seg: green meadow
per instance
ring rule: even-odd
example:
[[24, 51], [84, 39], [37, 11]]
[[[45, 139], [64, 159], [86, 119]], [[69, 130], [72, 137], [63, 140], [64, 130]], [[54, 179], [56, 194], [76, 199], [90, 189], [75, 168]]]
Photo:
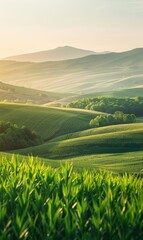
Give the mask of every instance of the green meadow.
[[[143, 127], [142, 118], [137, 118], [137, 123], [131, 124], [124, 124], [95, 128], [89, 128], [89, 121], [96, 116], [104, 113], [77, 109], [57, 108], [38, 106], [29, 106], [17, 104], [0, 104], [0, 114], [2, 119], [20, 125], [25, 125], [30, 129], [36, 131], [44, 139], [43, 144], [36, 146], [15, 150], [8, 152], [7, 153], [9, 157], [13, 154], [19, 155], [19, 159], [24, 156], [26, 159], [28, 155], [38, 156], [45, 163], [57, 168], [61, 162], [72, 162], [74, 167], [77, 169], [82, 169], [86, 168], [91, 169], [101, 169], [99, 168], [107, 169], [114, 172], [132, 172], [142, 174], [143, 164], [142, 152], [143, 150]], [[2, 156], [5, 153], [1, 153]]]
[[143, 0], [109, 1], [87, 0], [69, 1], [63, 0], [59, 1], [7, 0], [0, 2], [0, 156], [0, 240], [143, 240], [143, 45]]
[[32, 130], [34, 130], [43, 137], [44, 141], [52, 138], [58, 136], [71, 132], [82, 130], [89, 128], [89, 121], [100, 113], [96, 112], [90, 111], [85, 111], [81, 110], [77, 111], [77, 109], [73, 110], [69, 109], [65, 109], [51, 108], [36, 106], [29, 106], [17, 104], [2, 104], [1, 102], [0, 107], [0, 115], [2, 120], [9, 121], [16, 124], [21, 125], [25, 125]]
[[36, 131], [43, 139], [43, 143], [39, 145], [21, 149], [0, 152], [0, 240], [12, 240], [14, 239], [31, 240], [35, 239], [40, 240], [66, 239], [80, 240], [123, 239], [129, 239], [138, 240], [143, 238], [143, 208], [142, 204], [143, 192], [143, 125], [142, 117], [138, 118], [136, 123], [115, 125], [96, 128], [90, 128], [89, 121], [97, 116], [105, 113], [88, 110], [84, 110], [68, 108], [58, 108], [43, 106], [38, 106], [7, 103], [0, 103], [0, 115], [2, 120], [7, 121], [20, 126], [24, 125], [32, 131]]

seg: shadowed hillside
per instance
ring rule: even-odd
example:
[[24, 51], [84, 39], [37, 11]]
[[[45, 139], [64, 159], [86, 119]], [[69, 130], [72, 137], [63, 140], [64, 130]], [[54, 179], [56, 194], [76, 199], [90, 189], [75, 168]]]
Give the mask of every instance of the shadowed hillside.
[[89, 128], [89, 121], [93, 118], [101, 113], [90, 111], [78, 110], [71, 109], [49, 108], [47, 107], [29, 106], [17, 104], [0, 104], [0, 116], [1, 120], [9, 121], [12, 123], [17, 124], [20, 126], [24, 125], [30, 129], [35, 131], [40, 135], [41, 135], [44, 140], [47, 140], [57, 136], [76, 131], [83, 130]]
[[81, 58], [77, 59], [62, 61], [53, 62], [37, 63], [24, 63], [20, 62], [8, 61], [0, 61], [0, 77], [1, 81], [12, 84], [22, 86], [30, 87], [42, 90], [57, 92], [68, 92], [84, 94], [104, 91], [108, 91], [138, 87], [138, 88], [143, 87], [143, 49], [136, 49], [127, 52], [117, 53], [111, 53], [98, 55], [94, 55]]
[[[67, 94], [57, 93], [50, 92], [37, 90], [28, 88], [15, 86], [13, 85], [7, 84], [0, 82], [0, 101], [11, 102], [26, 103], [41, 104], [50, 103], [54, 101], [56, 101], [66, 96], [67, 98]], [[69, 94], [68, 95], [69, 97]]]
[[24, 155], [33, 154], [31, 155], [52, 158], [58, 159], [75, 157], [94, 154], [113, 153], [129, 152], [138, 150], [143, 150], [143, 126], [142, 122], [137, 124], [122, 125], [103, 127], [98, 129], [90, 130], [83, 132], [75, 133], [67, 135], [57, 138], [51, 142], [46, 143], [38, 146], [16, 151], [14, 152]]

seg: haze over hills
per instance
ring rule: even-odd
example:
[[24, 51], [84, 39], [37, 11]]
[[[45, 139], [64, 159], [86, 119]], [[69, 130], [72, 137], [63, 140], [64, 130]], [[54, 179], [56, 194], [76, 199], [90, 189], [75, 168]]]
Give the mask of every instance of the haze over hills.
[[40, 62], [53, 61], [57, 61], [71, 59], [79, 58], [84, 57], [89, 55], [93, 55], [97, 53], [93, 51], [76, 48], [69, 46], [65, 46], [63, 47], [58, 47], [54, 49], [50, 50], [37, 52], [33, 53], [18, 55], [19, 56], [14, 56], [6, 58], [6, 60], [11, 60], [25, 62]]
[[36, 89], [57, 92], [67, 92], [79, 94], [85, 94], [104, 91], [109, 91], [143, 87], [143, 48], [140, 48], [125, 52], [117, 53], [112, 53], [96, 55], [92, 55], [76, 59], [60, 61], [39, 63], [18, 62], [12, 61], [0, 61], [0, 81], [7, 83], [16, 85], [21, 86], [30, 87]]
[[24, 103], [37, 104], [41, 105], [42, 104], [48, 103], [48, 104], [54, 101], [54, 102], [65, 97], [65, 98], [70, 95], [69, 94], [55, 93], [46, 91], [42, 91], [29, 88], [21, 87], [8, 84], [7, 84], [0, 82], [0, 101], [9, 102]]

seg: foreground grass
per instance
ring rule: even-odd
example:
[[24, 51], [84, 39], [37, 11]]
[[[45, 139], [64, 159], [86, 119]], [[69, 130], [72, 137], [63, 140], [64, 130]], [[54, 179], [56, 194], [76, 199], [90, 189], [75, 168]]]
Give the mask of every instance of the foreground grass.
[[37, 161], [31, 158], [23, 161], [18, 161], [13, 157], [9, 160], [4, 157], [0, 157], [0, 213], [0, 239], [4, 240], [23, 239], [73, 239], [143, 239], [143, 207], [142, 203], [143, 193], [143, 180], [130, 175], [119, 176], [113, 177], [110, 173], [90, 171], [85, 170], [80, 173], [73, 171], [71, 165], [62, 166], [56, 169], [42, 165]]
[[[69, 158], [63, 159], [61, 158], [57, 160], [57, 159], [41, 158], [39, 156], [38, 160], [41, 164], [45, 164], [45, 166], [50, 166], [53, 168], [59, 168], [62, 162], [64, 164], [67, 162], [72, 163], [73, 166], [75, 170], [82, 171], [85, 169], [90, 170], [100, 170], [98, 169], [107, 170], [112, 172], [115, 174], [121, 174], [126, 172], [136, 174], [142, 176], [143, 174], [143, 151], [139, 151], [133, 152], [134, 151], [130, 152], [119, 153], [105, 154], [90, 154], [88, 155]], [[29, 157], [22, 155], [18, 155], [14, 154], [15, 158], [19, 161], [25, 160], [26, 162]], [[7, 159], [11, 159], [12, 155], [11, 153], [1, 152], [0, 153], [0, 157], [1, 157], [5, 156]], [[36, 158], [35, 156], [34, 160], [34, 162]]]

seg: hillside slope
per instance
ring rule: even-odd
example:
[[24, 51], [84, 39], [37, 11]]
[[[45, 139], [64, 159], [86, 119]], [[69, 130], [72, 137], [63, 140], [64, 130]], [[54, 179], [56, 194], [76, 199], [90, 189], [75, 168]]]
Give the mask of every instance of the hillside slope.
[[21, 159], [22, 155], [25, 155], [24, 159], [27, 160], [27, 155], [31, 154], [43, 158], [41, 161], [54, 167], [59, 167], [61, 160], [64, 162], [67, 160], [73, 163], [78, 170], [85, 168], [91, 169], [95, 168], [96, 169], [102, 168], [117, 172], [122, 172], [126, 171], [133, 172], [142, 172], [143, 161], [142, 157], [143, 145], [143, 123], [120, 125], [103, 127], [95, 129], [89, 129], [89, 121], [97, 115], [102, 113], [75, 109], [65, 109], [31, 106], [16, 104], [0, 104], [0, 115], [1, 120], [6, 120], [19, 125], [25, 125], [32, 130], [34, 130], [42, 136], [45, 141], [45, 143], [39, 146], [12, 151], [11, 154], [5, 153], [0, 152], [0, 156], [10, 156], [14, 153], [21, 154], [17, 157]]
[[39, 134], [46, 140], [50, 139], [54, 137], [58, 136], [72, 132], [83, 130], [89, 128], [89, 121], [93, 118], [100, 113], [96, 112], [86, 111], [81, 111], [56, 108], [41, 107], [35, 106], [29, 106], [17, 104], [1, 104], [0, 102], [0, 120], [5, 120], [20, 125], [25, 125], [32, 130], [34, 130]]
[[[63, 98], [63, 97], [67, 97], [67, 94], [57, 93], [50, 92], [37, 90], [28, 88], [15, 86], [13, 85], [7, 84], [0, 82], [0, 101], [11, 102], [28, 103], [41, 104], [50, 103], [54, 101], [56, 101]], [[68, 95], [69, 97], [69, 94]]]
[[132, 124], [120, 125], [104, 127], [97, 129], [92, 130], [88, 130], [82, 133], [73, 133], [54, 140], [38, 146], [16, 151], [14, 152], [24, 155], [31, 154], [35, 156], [46, 157], [56, 159], [68, 158], [94, 154], [113, 153], [128, 152], [138, 150], [143, 150], [143, 123], [139, 123], [137, 124]]
[[[98, 170], [100, 169], [107, 170], [111, 171], [115, 173], [123, 173], [128, 172], [142, 175], [143, 177], [143, 160], [142, 155], [143, 157], [143, 151], [132, 151], [130, 152], [115, 153], [97, 154], [88, 154], [80, 156], [74, 157], [63, 158], [57, 159], [49, 159], [49, 157], [43, 158], [38, 158], [40, 164], [43, 164], [47, 166], [51, 166], [54, 168], [60, 167], [62, 162], [62, 164], [64, 164], [68, 162], [73, 164], [74, 168], [79, 171], [82, 171], [86, 169], [91, 170], [95, 169]], [[10, 159], [13, 157], [13, 153], [0, 152], [0, 156]], [[16, 159], [29, 161], [29, 156], [19, 155], [15, 154]], [[34, 161], [37, 161], [37, 157], [33, 157]]]
[[137, 88], [143, 87], [143, 49], [136, 49], [127, 52], [117, 53], [111, 53], [98, 55], [94, 55], [76, 59], [70, 60], [53, 62], [37, 63], [24, 63], [20, 62], [8, 61], [0, 61], [0, 77], [1, 81], [12, 84], [20, 86], [24, 86], [42, 90], [57, 92], [65, 92], [85, 94], [104, 91], [108, 91], [133, 88], [139, 87]]

